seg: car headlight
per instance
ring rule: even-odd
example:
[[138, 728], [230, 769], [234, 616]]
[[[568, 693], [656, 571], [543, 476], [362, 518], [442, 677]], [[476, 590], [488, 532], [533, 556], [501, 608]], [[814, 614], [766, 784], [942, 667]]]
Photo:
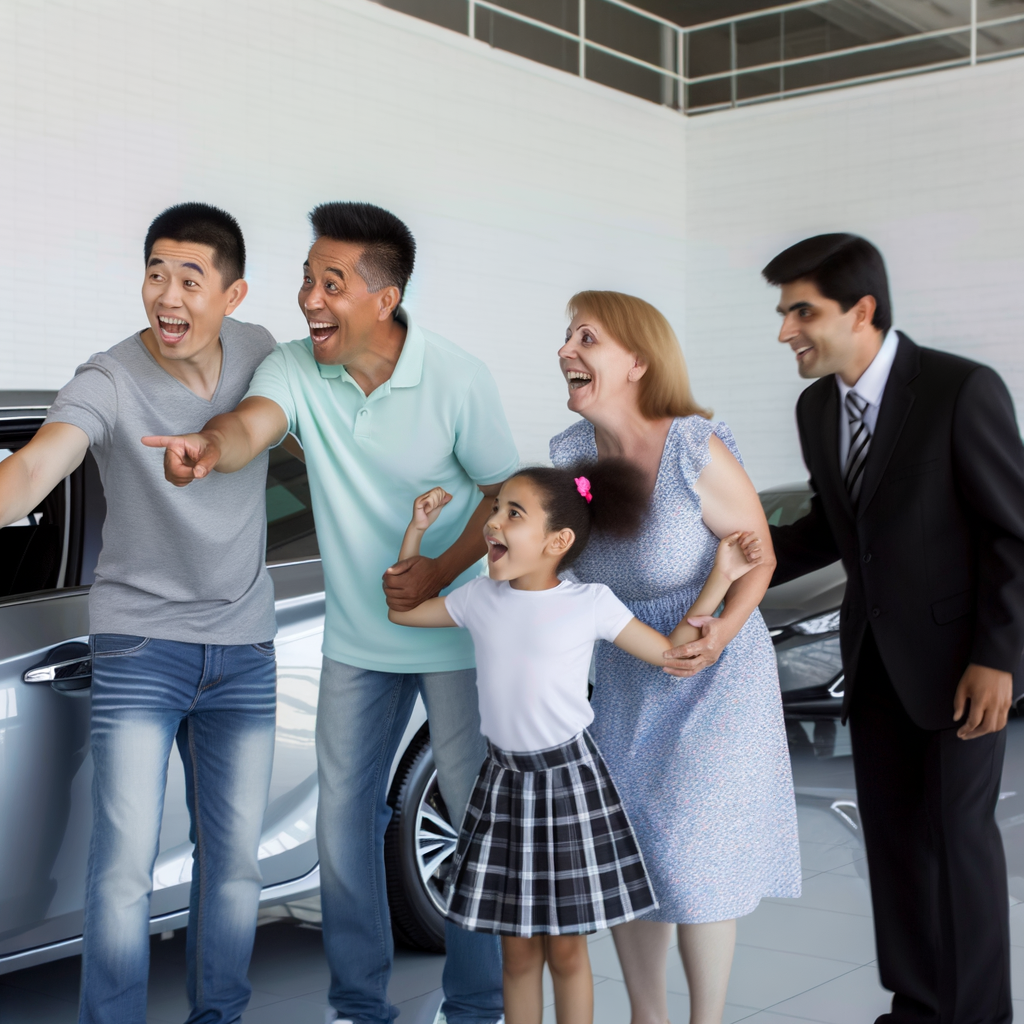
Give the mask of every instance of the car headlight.
[[794, 624], [790, 627], [794, 632], [804, 635], [815, 635], [838, 631], [840, 624], [840, 609], [825, 614], [803, 620]]
[[815, 695], [841, 698], [843, 694], [843, 667], [838, 633], [840, 612], [834, 610], [798, 622], [783, 630], [775, 645], [781, 691], [790, 699], [799, 691], [810, 697]]

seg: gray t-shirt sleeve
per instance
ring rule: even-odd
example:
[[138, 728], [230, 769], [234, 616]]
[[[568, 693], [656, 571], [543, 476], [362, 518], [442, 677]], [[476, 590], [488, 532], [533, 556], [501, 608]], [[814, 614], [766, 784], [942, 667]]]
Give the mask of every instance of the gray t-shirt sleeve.
[[117, 417], [118, 406], [116, 386], [111, 372], [100, 362], [102, 355], [94, 355], [90, 360], [78, 367], [74, 377], [60, 390], [47, 415], [45, 423], [69, 423], [82, 429], [88, 435], [90, 446], [105, 447], [110, 445]]

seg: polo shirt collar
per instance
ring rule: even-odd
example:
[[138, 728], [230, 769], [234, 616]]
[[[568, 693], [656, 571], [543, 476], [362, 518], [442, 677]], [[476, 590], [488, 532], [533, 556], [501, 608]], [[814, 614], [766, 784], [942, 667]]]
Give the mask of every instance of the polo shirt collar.
[[[425, 338], [422, 331], [403, 307], [399, 306], [396, 312], [396, 319], [405, 324], [407, 329], [406, 337], [401, 354], [390, 379], [386, 382], [389, 390], [393, 388], [417, 386], [421, 382], [425, 345]], [[343, 365], [339, 364], [326, 365], [317, 363], [319, 373], [322, 378], [341, 378], [355, 383]]]

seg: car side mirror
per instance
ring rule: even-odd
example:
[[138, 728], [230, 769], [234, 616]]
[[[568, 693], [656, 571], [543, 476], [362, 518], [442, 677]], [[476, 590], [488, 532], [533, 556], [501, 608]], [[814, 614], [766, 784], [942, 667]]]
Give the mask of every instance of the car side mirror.
[[74, 641], [59, 645], [49, 651], [43, 661], [25, 671], [22, 678], [25, 683], [30, 684], [49, 682], [52, 688], [60, 693], [84, 689], [91, 686], [92, 657], [89, 645], [80, 641]]

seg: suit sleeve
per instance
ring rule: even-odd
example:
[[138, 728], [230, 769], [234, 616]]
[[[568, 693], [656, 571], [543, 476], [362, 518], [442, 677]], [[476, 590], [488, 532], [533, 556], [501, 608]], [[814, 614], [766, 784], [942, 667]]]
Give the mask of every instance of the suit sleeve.
[[[777, 585], [827, 566], [839, 560], [840, 554], [822, 504], [818, 487], [812, 475], [810, 485], [813, 492], [810, 512], [804, 517], [787, 526], [769, 526], [777, 563], [770, 585]], [[807, 464], [807, 450], [801, 415], [802, 400], [797, 407], [798, 428], [805, 465]]]
[[1011, 398], [1003, 381], [995, 371], [983, 365], [971, 373], [961, 388], [954, 411], [952, 446], [957, 487], [972, 513], [978, 528], [978, 569], [976, 627], [970, 662], [1003, 671], [1016, 671], [1024, 648], [1024, 453]]
[[838, 561], [841, 557], [830, 527], [827, 521], [813, 477], [809, 483], [814, 493], [808, 515], [787, 526], [769, 526], [777, 564], [770, 585], [775, 586], [819, 569]]

